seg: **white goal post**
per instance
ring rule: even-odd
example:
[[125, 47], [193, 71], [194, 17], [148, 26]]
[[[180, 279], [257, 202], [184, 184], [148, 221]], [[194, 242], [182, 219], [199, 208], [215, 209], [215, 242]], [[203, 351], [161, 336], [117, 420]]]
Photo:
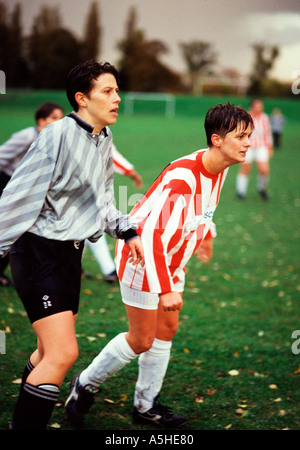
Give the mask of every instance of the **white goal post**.
[[169, 118], [175, 118], [175, 96], [171, 94], [157, 93], [132, 92], [131, 92], [130, 92], [125, 95], [124, 102], [124, 113], [127, 115], [134, 115], [134, 105], [135, 101], [154, 101], [165, 102], [165, 116]]

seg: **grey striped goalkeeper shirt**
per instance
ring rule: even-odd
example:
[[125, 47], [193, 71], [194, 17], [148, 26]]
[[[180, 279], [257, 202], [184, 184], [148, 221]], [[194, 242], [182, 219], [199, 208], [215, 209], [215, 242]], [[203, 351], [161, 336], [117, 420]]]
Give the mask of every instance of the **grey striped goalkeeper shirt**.
[[33, 143], [13, 174], [0, 199], [0, 257], [7, 253], [14, 242], [26, 231], [51, 239], [62, 240], [83, 240], [87, 238], [92, 241], [97, 241], [105, 231], [112, 237], [129, 238], [136, 227], [131, 221], [128, 215], [124, 215], [114, 207], [112, 143], [112, 135], [110, 129], [106, 127], [98, 134], [93, 134], [93, 127], [73, 112], [68, 116], [47, 126]]
[[0, 170], [10, 177], [11, 177], [14, 171], [21, 160], [28, 150], [33, 141], [38, 137], [38, 131], [36, 127], [32, 126], [17, 132], [12, 135], [5, 143], [0, 146]]

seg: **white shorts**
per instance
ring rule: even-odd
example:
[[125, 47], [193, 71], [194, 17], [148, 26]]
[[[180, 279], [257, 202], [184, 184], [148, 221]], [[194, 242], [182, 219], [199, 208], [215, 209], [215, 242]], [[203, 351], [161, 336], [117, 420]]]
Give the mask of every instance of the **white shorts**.
[[[120, 289], [123, 303], [127, 305], [142, 309], [149, 310], [158, 310], [158, 304], [160, 299], [158, 294], [143, 291], [131, 288], [124, 284], [125, 283], [120, 282]], [[176, 292], [183, 292], [184, 282], [177, 282], [176, 285]]]
[[248, 150], [246, 154], [245, 162], [243, 163], [262, 162], [268, 162], [269, 160], [269, 155], [268, 148], [264, 146], [263, 146], [255, 148], [253, 147], [248, 148]]
[[127, 305], [132, 306], [138, 308], [149, 310], [157, 310], [159, 301], [159, 295], [157, 294], [142, 291], [131, 288], [121, 282], [120, 283], [120, 289], [123, 303]]

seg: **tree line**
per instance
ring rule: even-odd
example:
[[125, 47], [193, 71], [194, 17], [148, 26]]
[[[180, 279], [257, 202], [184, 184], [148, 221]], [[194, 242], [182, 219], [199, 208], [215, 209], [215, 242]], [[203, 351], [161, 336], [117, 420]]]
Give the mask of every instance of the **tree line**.
[[[5, 71], [7, 87], [21, 88], [30, 87], [37, 89], [60, 89], [65, 87], [66, 74], [75, 64], [88, 59], [98, 59], [101, 54], [102, 29], [99, 6], [96, 1], [92, 3], [86, 17], [83, 38], [79, 39], [64, 26], [58, 10], [50, 6], [42, 6], [33, 21], [30, 34], [25, 37], [22, 30], [22, 7], [18, 3], [10, 13], [4, 3], [0, 0], [0, 70]], [[121, 56], [117, 65], [120, 73], [120, 89], [127, 91], [156, 92], [190, 92], [197, 94], [203, 79], [214, 75], [217, 62], [217, 54], [211, 43], [200, 40], [179, 43], [179, 47], [186, 66], [186, 74], [177, 73], [162, 62], [161, 57], [169, 51], [167, 44], [158, 39], [147, 39], [143, 30], [138, 28], [136, 8], [131, 7], [126, 20], [124, 38], [116, 44]], [[254, 61], [247, 88], [250, 95], [284, 95], [288, 90], [278, 82], [270, 78], [270, 73], [279, 54], [278, 46], [269, 47], [264, 44], [253, 44]], [[222, 75], [234, 82], [241, 76], [235, 69], [226, 69]]]

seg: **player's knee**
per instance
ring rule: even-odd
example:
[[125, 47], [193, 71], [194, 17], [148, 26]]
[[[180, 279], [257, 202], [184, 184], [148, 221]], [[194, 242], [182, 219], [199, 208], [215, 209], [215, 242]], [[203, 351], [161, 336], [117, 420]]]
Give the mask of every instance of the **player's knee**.
[[166, 340], [172, 340], [175, 335], [176, 335], [178, 328], [178, 322], [177, 322], [169, 325], [167, 329], [167, 335], [168, 335]]
[[61, 350], [56, 352], [56, 354], [49, 358], [52, 360], [52, 364], [56, 366], [59, 371], [66, 371], [70, 369], [77, 359], [78, 357], [79, 352], [78, 351], [78, 347], [74, 345], [74, 346], [69, 347], [61, 349]]
[[70, 367], [69, 368], [74, 364], [77, 359], [79, 354], [78, 348], [77, 344], [75, 347], [75, 345], [67, 351], [65, 357], [66, 365]]
[[134, 339], [134, 341], [130, 345], [133, 350], [136, 354], [140, 354], [145, 352], [149, 350], [151, 347], [154, 339], [154, 335], [144, 335], [146, 336], [141, 336], [138, 338]]
[[177, 332], [178, 328], [178, 323], [170, 323], [165, 326], [166, 327], [161, 327], [158, 332], [157, 335], [158, 338], [165, 341], [170, 341], [173, 339]]

